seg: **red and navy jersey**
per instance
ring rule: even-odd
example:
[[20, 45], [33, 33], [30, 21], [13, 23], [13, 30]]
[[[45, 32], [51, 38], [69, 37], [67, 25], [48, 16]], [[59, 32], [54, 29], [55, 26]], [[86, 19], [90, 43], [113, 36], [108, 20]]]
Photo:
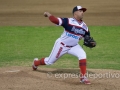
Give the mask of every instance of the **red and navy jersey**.
[[77, 44], [81, 38], [82, 39], [86, 34], [89, 35], [90, 35], [89, 31], [87, 26], [83, 21], [79, 22], [75, 19], [73, 18], [58, 18], [59, 23], [58, 24], [58, 25], [63, 26], [64, 30], [64, 31], [61, 36], [60, 38], [62, 42], [66, 44], [67, 45], [73, 46]]

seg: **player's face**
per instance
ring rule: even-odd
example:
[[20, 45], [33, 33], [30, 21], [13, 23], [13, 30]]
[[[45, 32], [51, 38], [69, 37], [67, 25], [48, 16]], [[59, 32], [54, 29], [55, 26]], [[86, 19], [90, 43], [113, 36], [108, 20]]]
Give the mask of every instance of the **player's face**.
[[75, 16], [76, 15], [78, 19], [82, 19], [83, 17], [83, 12], [84, 14], [83, 10], [79, 10], [75, 12]]

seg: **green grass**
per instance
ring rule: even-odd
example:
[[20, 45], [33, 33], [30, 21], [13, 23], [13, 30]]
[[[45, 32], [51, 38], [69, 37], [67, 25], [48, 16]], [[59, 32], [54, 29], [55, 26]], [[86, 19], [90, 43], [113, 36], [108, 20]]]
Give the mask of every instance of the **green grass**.
[[[23, 27], [14, 27], [10, 26], [12, 27], [0, 27], [0, 67], [13, 66], [31, 66], [31, 64], [33, 60], [33, 58], [37, 57], [39, 58], [49, 56], [55, 41], [60, 36], [63, 31], [63, 28], [54, 26], [56, 27], [51, 26], [47, 27]], [[87, 61], [88, 59], [87, 67], [89, 68], [93, 68], [112, 69], [116, 69], [120, 70], [120, 38], [119, 40], [120, 32], [120, 26], [89, 26], [89, 28], [91, 32], [91, 34], [97, 42], [97, 46], [95, 48], [91, 49], [84, 46], [83, 47], [87, 54]], [[78, 61], [76, 57], [69, 55], [64, 55], [63, 57], [59, 59], [56, 63], [50, 66], [45, 66], [43, 67], [58, 68], [78, 68]], [[80, 41], [81, 46], [83, 42], [84, 41]]]

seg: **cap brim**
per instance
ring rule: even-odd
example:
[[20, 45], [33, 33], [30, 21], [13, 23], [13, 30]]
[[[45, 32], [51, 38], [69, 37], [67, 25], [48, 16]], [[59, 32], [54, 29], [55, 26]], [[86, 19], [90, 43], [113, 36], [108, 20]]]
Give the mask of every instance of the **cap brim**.
[[84, 13], [87, 9], [86, 8], [82, 8], [78, 10], [83, 10]]

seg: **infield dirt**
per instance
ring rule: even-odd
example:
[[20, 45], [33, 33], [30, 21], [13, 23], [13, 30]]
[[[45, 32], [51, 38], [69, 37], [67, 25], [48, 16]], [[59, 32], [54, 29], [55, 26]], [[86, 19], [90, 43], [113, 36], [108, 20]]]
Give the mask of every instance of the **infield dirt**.
[[[84, 21], [85, 21], [87, 25], [92, 25], [111, 26], [120, 25], [120, 1], [118, 0], [89, 0], [91, 1], [85, 0], [62, 0], [64, 1], [58, 0], [0, 0], [0, 26], [49, 26], [54, 25], [46, 18], [43, 15], [44, 12], [47, 11], [51, 12], [54, 15], [58, 17], [72, 17], [72, 8], [77, 5], [80, 5], [87, 8], [87, 12], [85, 12]], [[94, 78], [90, 78], [92, 84], [90, 85], [86, 85], [79, 83], [79, 78], [67, 78], [65, 79], [61, 77], [62, 78], [55, 77], [55, 75], [59, 73], [59, 74], [64, 75], [65, 73], [69, 74], [70, 73], [75, 74], [79, 72], [79, 69], [53, 69], [43, 68], [39, 67], [38, 71], [32, 71], [32, 67], [1, 67], [0, 70], [0, 90], [120, 90], [120, 83], [119, 85], [120, 79], [120, 71], [118, 70], [112, 70], [88, 69], [88, 72], [90, 72], [94, 74], [100, 73], [102, 74], [109, 73], [109, 75], [116, 75], [116, 77], [109, 76], [109, 78], [105, 77], [99, 78], [99, 77], [95, 79]], [[51, 75], [53, 76], [48, 76]]]

